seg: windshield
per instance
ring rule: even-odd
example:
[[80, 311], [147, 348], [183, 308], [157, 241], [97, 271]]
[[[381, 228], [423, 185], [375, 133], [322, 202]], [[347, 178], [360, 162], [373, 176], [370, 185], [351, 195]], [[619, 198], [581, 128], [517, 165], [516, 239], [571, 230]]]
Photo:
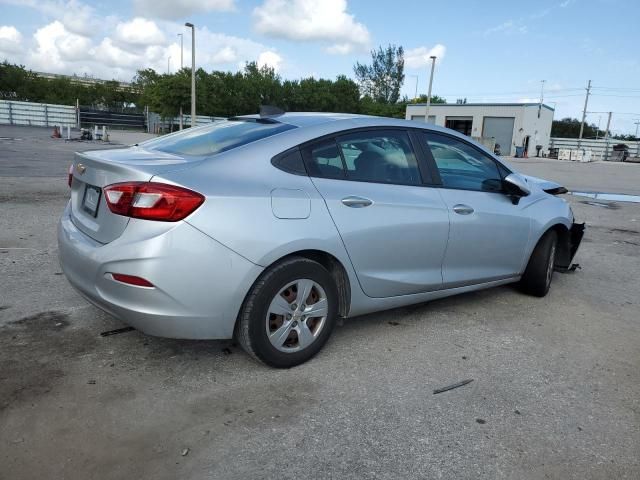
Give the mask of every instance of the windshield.
[[162, 137], [145, 142], [140, 145], [145, 148], [163, 151], [169, 153], [184, 155], [213, 155], [295, 128], [291, 125], [264, 119], [243, 119], [241, 120], [227, 120], [213, 123], [204, 127], [185, 130], [179, 133]]

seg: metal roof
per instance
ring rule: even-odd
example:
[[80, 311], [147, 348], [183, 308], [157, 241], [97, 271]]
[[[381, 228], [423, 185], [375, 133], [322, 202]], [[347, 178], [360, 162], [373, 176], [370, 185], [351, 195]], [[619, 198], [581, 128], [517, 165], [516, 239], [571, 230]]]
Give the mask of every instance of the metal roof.
[[[537, 103], [468, 103], [464, 104], [452, 103], [444, 103], [446, 104], [438, 103], [434, 104], [430, 104], [430, 108], [443, 107], [537, 107], [541, 104]], [[418, 106], [426, 106], [426, 103], [417, 103], [413, 104], [407, 104], [407, 107]], [[554, 108], [546, 104], [542, 104], [542, 107], [546, 108], [554, 112]]]

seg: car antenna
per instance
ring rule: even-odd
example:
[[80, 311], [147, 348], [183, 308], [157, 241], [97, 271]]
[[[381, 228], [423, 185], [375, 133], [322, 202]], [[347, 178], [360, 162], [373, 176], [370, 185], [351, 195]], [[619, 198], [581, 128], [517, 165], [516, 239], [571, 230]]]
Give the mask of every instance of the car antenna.
[[279, 116], [285, 114], [286, 112], [280, 108], [275, 106], [267, 105], [261, 105], [260, 108], [260, 112], [259, 114], [261, 118], [268, 117]]

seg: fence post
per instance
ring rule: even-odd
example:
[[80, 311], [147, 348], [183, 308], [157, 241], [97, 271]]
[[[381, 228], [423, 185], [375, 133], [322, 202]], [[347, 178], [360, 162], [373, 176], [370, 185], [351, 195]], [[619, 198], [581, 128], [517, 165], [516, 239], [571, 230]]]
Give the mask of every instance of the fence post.
[[12, 102], [10, 101], [6, 102], [8, 103], [9, 121], [9, 124], [12, 125], [13, 125], [12, 110]]
[[48, 116], [48, 109], [47, 104], [44, 104], [44, 112], [45, 126], [48, 127], [49, 127]]

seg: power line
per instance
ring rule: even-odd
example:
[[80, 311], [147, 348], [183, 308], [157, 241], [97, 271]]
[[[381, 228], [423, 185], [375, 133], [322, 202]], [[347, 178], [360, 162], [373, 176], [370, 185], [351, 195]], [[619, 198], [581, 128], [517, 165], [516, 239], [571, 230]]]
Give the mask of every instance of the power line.
[[592, 94], [590, 95], [601, 97], [608, 97], [627, 98], [640, 98], [640, 95], [625, 95], [609, 94], [605, 94], [595, 93], [597, 94]]

